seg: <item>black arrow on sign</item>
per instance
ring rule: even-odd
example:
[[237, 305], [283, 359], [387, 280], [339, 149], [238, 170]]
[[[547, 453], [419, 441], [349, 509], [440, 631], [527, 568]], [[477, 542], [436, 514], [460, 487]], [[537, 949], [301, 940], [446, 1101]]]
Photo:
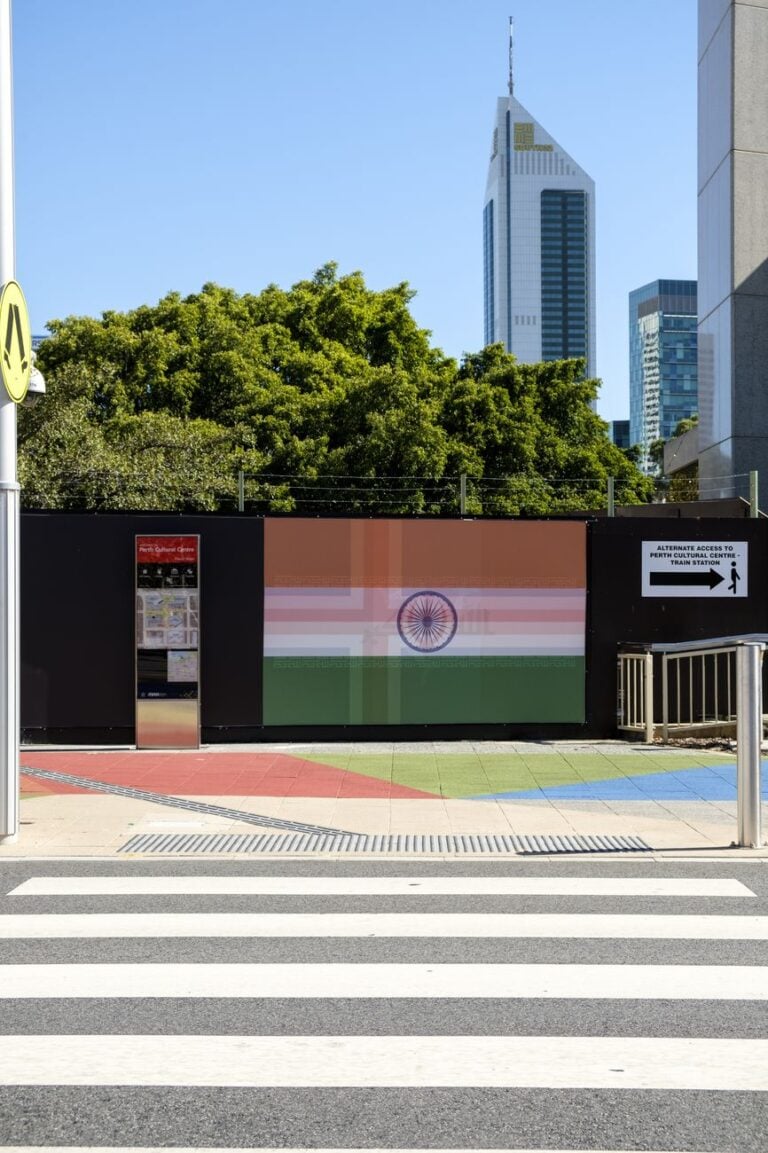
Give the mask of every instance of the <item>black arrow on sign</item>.
[[22, 371], [25, 371], [28, 363], [24, 347], [23, 333], [20, 312], [18, 304], [11, 304], [9, 310], [3, 358], [8, 368], [11, 368], [11, 355], [13, 343], [14, 327], [19, 347], [19, 353]]
[[711, 590], [724, 581], [724, 577], [711, 568], [707, 570], [703, 570], [672, 572], [651, 572], [649, 582], [651, 586], [708, 586]]

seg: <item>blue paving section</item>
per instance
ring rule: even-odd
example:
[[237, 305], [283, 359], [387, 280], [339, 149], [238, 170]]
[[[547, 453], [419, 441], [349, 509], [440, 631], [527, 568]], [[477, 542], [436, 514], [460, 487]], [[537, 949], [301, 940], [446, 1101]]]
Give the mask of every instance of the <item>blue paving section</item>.
[[[617, 800], [736, 801], [736, 764], [725, 764], [712, 766], [615, 778], [526, 790], [516, 790], [480, 795], [470, 799], [487, 800], [551, 799], [556, 800]], [[768, 802], [768, 762], [762, 761], [762, 799]]]

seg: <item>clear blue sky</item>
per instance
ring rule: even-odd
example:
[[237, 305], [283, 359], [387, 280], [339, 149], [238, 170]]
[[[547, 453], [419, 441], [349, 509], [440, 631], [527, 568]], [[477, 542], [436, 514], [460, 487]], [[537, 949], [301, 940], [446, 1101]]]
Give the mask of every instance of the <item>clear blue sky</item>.
[[599, 411], [607, 420], [628, 416], [628, 292], [655, 278], [696, 278], [696, 0], [387, 0], [48, 0], [15, 0], [13, 17], [16, 137], [17, 275], [26, 292], [35, 333], [50, 319], [153, 304], [168, 291], [197, 292], [207, 280], [250, 293], [274, 282], [286, 288], [331, 259], [345, 272], [359, 269], [376, 290], [406, 280], [417, 292], [412, 311], [440, 347], [455, 357], [483, 343], [481, 217], [496, 98], [507, 91], [507, 16], [516, 18], [515, 95], [596, 181]]

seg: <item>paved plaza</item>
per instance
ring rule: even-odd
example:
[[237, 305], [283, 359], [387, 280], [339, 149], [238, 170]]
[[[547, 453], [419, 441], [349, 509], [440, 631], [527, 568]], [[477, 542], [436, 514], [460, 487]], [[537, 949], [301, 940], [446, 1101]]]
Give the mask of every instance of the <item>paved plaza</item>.
[[[266, 830], [278, 820], [363, 834], [606, 836], [640, 837], [654, 852], [729, 852], [736, 837], [736, 762], [734, 754], [716, 748], [678, 749], [610, 741], [589, 743], [543, 742], [427, 742], [415, 744], [306, 744], [209, 746], [190, 751], [138, 751], [132, 748], [88, 749], [23, 747], [21, 825], [19, 840], [0, 846], [0, 854], [53, 856], [112, 855], [138, 834], [169, 832], [206, 834], [252, 832], [261, 815]], [[768, 802], [768, 775], [764, 774], [763, 803]]]

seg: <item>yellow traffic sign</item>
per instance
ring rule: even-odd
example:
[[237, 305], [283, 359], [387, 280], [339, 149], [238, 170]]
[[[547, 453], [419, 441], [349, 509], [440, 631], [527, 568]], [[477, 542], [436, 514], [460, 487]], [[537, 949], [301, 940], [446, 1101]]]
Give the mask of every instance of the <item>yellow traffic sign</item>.
[[9, 397], [17, 404], [23, 401], [27, 393], [32, 365], [31, 346], [31, 332], [27, 306], [22, 290], [16, 281], [11, 280], [4, 285], [0, 294], [0, 373]]

